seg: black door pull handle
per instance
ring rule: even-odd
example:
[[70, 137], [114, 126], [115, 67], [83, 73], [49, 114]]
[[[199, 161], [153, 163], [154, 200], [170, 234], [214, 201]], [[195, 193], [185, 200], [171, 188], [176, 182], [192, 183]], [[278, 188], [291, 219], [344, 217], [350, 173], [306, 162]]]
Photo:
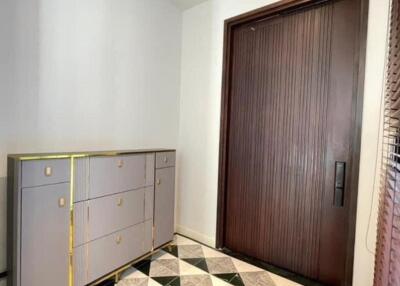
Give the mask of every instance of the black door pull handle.
[[335, 163], [335, 181], [334, 200], [333, 205], [337, 207], [343, 207], [344, 203], [345, 182], [346, 168], [346, 163], [337, 161]]

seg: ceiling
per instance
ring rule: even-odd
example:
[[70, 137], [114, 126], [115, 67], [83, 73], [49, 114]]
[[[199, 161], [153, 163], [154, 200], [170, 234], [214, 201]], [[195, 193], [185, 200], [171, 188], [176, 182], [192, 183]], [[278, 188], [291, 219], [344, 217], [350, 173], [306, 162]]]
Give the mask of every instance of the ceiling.
[[208, 0], [171, 0], [174, 4], [182, 10], [185, 10], [193, 7], [203, 2], [205, 2]]

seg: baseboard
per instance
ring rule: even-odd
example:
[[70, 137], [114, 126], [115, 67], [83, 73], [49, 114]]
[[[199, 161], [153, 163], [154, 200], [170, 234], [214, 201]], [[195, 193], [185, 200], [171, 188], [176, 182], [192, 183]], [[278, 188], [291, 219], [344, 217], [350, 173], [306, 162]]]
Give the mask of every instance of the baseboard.
[[183, 235], [198, 241], [204, 244], [214, 248], [215, 246], [215, 238], [208, 236], [204, 234], [191, 229], [181, 225], [176, 225], [176, 232]]

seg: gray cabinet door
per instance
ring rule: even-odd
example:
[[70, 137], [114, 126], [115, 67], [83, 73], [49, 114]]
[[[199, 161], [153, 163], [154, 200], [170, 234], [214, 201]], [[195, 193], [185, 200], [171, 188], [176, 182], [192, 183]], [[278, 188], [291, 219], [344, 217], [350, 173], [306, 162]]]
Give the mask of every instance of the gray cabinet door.
[[169, 168], [157, 169], [156, 172], [155, 198], [154, 217], [155, 234], [154, 235], [154, 247], [156, 248], [172, 240], [174, 231], [174, 208], [175, 200], [174, 193], [175, 170], [174, 166]]
[[22, 211], [21, 266], [21, 286], [40, 286], [49, 285], [68, 286], [68, 263], [69, 259], [68, 255], [69, 245], [69, 202], [70, 196], [69, 187], [69, 183], [22, 189]]

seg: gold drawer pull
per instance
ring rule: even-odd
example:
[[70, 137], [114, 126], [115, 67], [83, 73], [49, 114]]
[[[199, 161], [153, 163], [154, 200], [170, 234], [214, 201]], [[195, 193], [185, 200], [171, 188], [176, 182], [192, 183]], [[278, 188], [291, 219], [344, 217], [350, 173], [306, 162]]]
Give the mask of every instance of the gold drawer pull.
[[116, 243], [119, 244], [122, 242], [122, 236], [120, 235], [118, 235], [116, 239]]
[[46, 166], [44, 170], [44, 173], [46, 177], [48, 177], [52, 176], [52, 167], [48, 166]]
[[65, 206], [65, 198], [61, 197], [60, 199], [59, 197], [58, 204], [61, 209], [62, 208]]
[[157, 179], [156, 182], [157, 185], [160, 185], [161, 184], [161, 180], [159, 179]]
[[118, 167], [121, 168], [123, 167], [124, 163], [124, 161], [122, 160], [118, 160]]
[[122, 206], [123, 202], [123, 198], [119, 198], [117, 202], [117, 204], [118, 206]]
[[168, 162], [168, 157], [166, 156], [165, 155], [163, 160], [165, 164], [166, 163]]

